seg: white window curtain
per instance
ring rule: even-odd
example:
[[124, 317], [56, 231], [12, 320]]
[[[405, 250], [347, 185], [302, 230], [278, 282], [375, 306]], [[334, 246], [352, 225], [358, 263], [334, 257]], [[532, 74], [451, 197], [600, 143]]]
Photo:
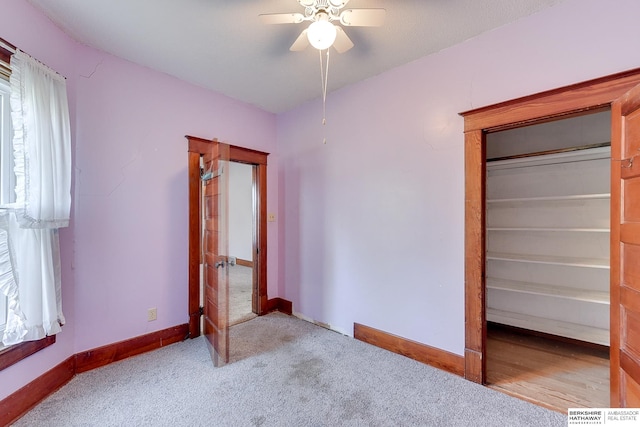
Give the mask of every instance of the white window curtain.
[[9, 310], [5, 332], [2, 338], [3, 344], [10, 345], [29, 340], [37, 340], [60, 331], [60, 325], [64, 323], [61, 298], [60, 258], [58, 236], [58, 228], [69, 226], [71, 167], [70, 124], [65, 79], [54, 71], [19, 50], [11, 58], [11, 105], [14, 134], [13, 142], [16, 180], [16, 202], [0, 215], [0, 291], [8, 297]]

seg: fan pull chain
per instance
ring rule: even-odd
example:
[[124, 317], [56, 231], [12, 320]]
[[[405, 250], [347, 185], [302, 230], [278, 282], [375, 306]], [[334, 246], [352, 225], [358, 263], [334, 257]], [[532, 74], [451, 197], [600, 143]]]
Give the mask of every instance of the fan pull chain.
[[[323, 66], [322, 50], [319, 50], [320, 60], [321, 81], [322, 89], [323, 114], [322, 124], [326, 126], [326, 99], [328, 78], [329, 62], [329, 49], [326, 49], [326, 70]], [[326, 144], [326, 135], [323, 139], [323, 144]]]

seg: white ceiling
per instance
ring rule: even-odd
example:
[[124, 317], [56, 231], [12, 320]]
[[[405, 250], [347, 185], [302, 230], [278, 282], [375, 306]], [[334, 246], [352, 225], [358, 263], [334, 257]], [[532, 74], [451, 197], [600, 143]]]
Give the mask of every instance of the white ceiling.
[[[303, 8], [294, 0], [28, 0], [76, 40], [120, 57], [224, 94], [274, 113], [284, 112], [321, 95], [320, 64], [318, 52], [310, 47], [302, 52], [290, 52], [289, 47], [307, 24], [262, 25], [257, 16], [264, 13], [303, 12]], [[348, 8], [385, 8], [387, 12], [384, 27], [346, 27], [345, 31], [356, 45], [344, 54], [331, 53], [329, 75], [329, 91], [354, 83], [435, 52], [558, 3], [564, 0], [350, 0]]]

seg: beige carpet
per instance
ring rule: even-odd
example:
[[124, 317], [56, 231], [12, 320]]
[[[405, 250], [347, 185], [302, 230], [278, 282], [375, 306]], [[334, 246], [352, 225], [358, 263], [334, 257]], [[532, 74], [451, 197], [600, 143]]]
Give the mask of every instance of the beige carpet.
[[252, 311], [252, 276], [253, 272], [251, 267], [237, 265], [229, 266], [229, 324], [234, 325], [251, 319], [257, 316]]
[[43, 401], [16, 423], [17, 427], [127, 426], [176, 427], [220, 426], [301, 427], [369, 426], [376, 427], [416, 426], [437, 427], [561, 427], [567, 425], [567, 417], [476, 384], [459, 377], [289, 316], [274, 312], [230, 328], [231, 363], [221, 368], [214, 368], [204, 340], [200, 338], [179, 343], [78, 375], [67, 385]]

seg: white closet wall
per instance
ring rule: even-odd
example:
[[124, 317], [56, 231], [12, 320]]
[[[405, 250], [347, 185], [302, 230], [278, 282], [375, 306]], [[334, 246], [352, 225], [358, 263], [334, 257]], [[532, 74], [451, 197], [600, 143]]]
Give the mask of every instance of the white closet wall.
[[487, 320], [495, 322], [605, 345], [609, 345], [609, 263], [610, 147], [497, 161], [487, 163], [487, 280]]
[[251, 165], [234, 162], [229, 162], [229, 254], [240, 259], [248, 261], [253, 261], [253, 171], [253, 166]]

